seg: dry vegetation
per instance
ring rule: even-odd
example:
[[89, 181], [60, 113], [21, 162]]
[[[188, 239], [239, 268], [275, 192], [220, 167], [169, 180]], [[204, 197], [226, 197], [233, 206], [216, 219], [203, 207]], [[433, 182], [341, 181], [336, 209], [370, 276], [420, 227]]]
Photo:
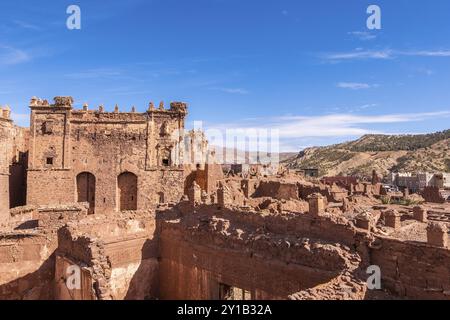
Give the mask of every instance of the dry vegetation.
[[366, 135], [355, 141], [324, 147], [307, 148], [295, 157], [289, 159], [284, 162], [289, 168], [303, 168], [318, 167], [321, 175], [370, 175], [373, 169], [383, 174], [393, 171], [437, 171], [450, 172], [450, 130], [431, 134], [417, 135], [390, 136], [386, 135]]

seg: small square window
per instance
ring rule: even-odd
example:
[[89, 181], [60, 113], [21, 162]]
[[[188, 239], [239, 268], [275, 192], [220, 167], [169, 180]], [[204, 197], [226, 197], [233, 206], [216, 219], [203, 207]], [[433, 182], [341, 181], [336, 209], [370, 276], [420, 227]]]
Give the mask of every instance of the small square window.
[[51, 157], [47, 157], [46, 160], [46, 164], [49, 165], [53, 165], [53, 158]]
[[42, 124], [42, 133], [45, 134], [52, 134], [53, 132], [53, 121], [47, 121]]
[[163, 159], [162, 162], [163, 166], [169, 166], [169, 159]]

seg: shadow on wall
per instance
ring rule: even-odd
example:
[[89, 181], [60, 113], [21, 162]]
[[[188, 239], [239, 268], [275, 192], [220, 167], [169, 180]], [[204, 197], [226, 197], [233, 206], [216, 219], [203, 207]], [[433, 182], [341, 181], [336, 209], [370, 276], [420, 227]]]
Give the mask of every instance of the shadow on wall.
[[[48, 259], [44, 261], [40, 267], [35, 271], [24, 276], [7, 283], [0, 285], [0, 300], [48, 300], [53, 299], [54, 285], [55, 261], [55, 254], [53, 253]], [[0, 274], [0, 279], [5, 275], [2, 271]]]
[[196, 173], [195, 171], [191, 171], [185, 178], [184, 187], [184, 194], [187, 195], [194, 182], [196, 179]]
[[159, 274], [158, 247], [158, 241], [155, 234], [155, 238], [146, 241], [141, 248], [141, 261], [129, 284], [128, 290], [123, 300], [156, 300], [159, 296], [159, 288], [158, 284]]
[[26, 203], [26, 186], [27, 174], [28, 152], [20, 152], [17, 159], [13, 159], [13, 164], [9, 166], [9, 174], [10, 172], [9, 180], [10, 208], [14, 208], [20, 206], [24, 206]]

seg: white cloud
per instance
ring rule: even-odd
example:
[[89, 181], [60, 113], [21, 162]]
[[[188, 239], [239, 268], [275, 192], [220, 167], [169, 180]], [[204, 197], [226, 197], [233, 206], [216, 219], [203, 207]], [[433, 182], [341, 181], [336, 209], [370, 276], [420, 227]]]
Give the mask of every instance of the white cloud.
[[109, 69], [103, 69], [100, 68], [96, 69], [92, 69], [79, 72], [66, 74], [65, 77], [73, 79], [89, 79], [102, 78], [117, 77], [121, 75], [121, 72], [117, 70]]
[[346, 60], [369, 59], [389, 59], [393, 58], [393, 51], [389, 50], [371, 51], [373, 50], [357, 50], [359, 51], [355, 51], [346, 53], [337, 53], [329, 54], [325, 55], [325, 59], [328, 60]]
[[18, 26], [24, 29], [35, 30], [35, 31], [39, 31], [42, 29], [38, 26], [21, 20], [14, 20], [13, 23]]
[[[450, 111], [441, 111], [439, 112], [400, 114], [370, 115], [342, 114], [332, 114], [320, 116], [289, 116], [269, 118], [249, 119], [232, 123], [228, 123], [206, 126], [208, 130], [213, 129], [223, 133], [227, 130], [239, 130], [243, 132], [249, 131], [262, 130], [269, 132], [275, 130], [279, 132], [281, 151], [290, 150], [298, 146], [299, 141], [314, 138], [326, 138], [330, 139], [348, 137], [358, 137], [367, 134], [382, 134], [386, 132], [369, 128], [372, 125], [417, 122], [437, 118], [450, 117]], [[366, 105], [370, 107], [375, 105]]]
[[231, 94], [239, 94], [244, 95], [249, 93], [249, 91], [245, 89], [241, 88], [226, 88], [220, 87], [222, 88], [213, 88], [211, 89], [216, 90]]
[[0, 45], [0, 65], [14, 65], [26, 62], [30, 60], [32, 58], [24, 51], [10, 46], [4, 45]]
[[350, 32], [347, 34], [354, 36], [363, 41], [372, 40], [376, 38], [377, 36], [369, 32], [363, 31], [352, 31], [354, 32]]
[[387, 49], [383, 50], [365, 50], [358, 48], [359, 49], [349, 52], [333, 53], [322, 55], [325, 60], [337, 62], [337, 61], [352, 60], [358, 60], [377, 59], [381, 60], [392, 59], [401, 56], [428, 57], [450, 57], [450, 50], [424, 51], [404, 51]]
[[351, 82], [341, 82], [336, 85], [338, 88], [356, 90], [366, 89], [375, 88], [379, 86], [380, 85], [374, 84], [361, 83]]
[[361, 110], [370, 108], [378, 106], [378, 104], [363, 104], [365, 105], [358, 106], [357, 109]]
[[436, 51], [409, 51], [399, 52], [399, 54], [414, 56], [433, 57], [450, 57], [450, 50], [440, 50]]

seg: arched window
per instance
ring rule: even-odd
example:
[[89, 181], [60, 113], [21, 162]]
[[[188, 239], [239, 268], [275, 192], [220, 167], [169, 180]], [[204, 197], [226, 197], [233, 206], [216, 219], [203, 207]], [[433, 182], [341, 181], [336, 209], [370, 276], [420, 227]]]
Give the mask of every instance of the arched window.
[[124, 172], [118, 176], [118, 203], [120, 211], [129, 210], [137, 210], [137, 176], [130, 172]]
[[90, 214], [94, 213], [95, 207], [95, 198], [96, 180], [95, 176], [91, 173], [87, 172], [83, 172], [78, 174], [76, 179], [77, 185], [77, 202], [85, 202], [89, 203], [89, 212]]

